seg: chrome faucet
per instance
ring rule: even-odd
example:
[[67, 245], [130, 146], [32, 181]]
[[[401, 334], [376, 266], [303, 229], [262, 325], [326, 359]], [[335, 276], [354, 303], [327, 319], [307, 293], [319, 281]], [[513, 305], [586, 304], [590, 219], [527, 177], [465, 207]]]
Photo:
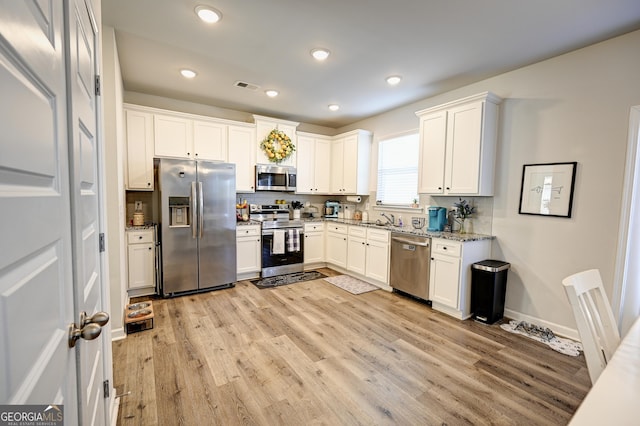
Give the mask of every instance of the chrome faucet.
[[387, 224], [395, 225], [395, 216], [392, 214], [390, 214], [390, 217], [388, 216], [383, 212], [383, 213], [379, 214], [386, 219], [387, 219]]

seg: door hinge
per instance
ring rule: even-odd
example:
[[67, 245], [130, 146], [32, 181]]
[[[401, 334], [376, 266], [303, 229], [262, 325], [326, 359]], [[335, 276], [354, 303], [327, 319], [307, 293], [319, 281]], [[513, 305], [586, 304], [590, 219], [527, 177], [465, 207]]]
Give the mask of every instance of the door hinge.
[[110, 384], [109, 380], [105, 380], [103, 383], [103, 388], [104, 398], [109, 398], [110, 394]]
[[99, 252], [104, 252], [105, 250], [105, 237], [104, 233], [100, 233], [99, 236]]
[[101, 94], [101, 80], [99, 75], [96, 75], [95, 78], [95, 94], [96, 96], [100, 96]]

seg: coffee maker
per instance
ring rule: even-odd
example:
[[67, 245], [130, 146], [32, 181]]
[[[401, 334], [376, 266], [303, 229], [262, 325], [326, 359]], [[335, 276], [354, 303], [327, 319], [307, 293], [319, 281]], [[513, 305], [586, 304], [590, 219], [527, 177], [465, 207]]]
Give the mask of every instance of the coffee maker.
[[324, 217], [327, 218], [336, 218], [340, 217], [338, 215], [341, 210], [341, 205], [339, 201], [335, 200], [327, 200], [326, 202], [325, 200]]
[[447, 209], [443, 207], [429, 207], [428, 210], [429, 225], [428, 226], [427, 231], [435, 231], [439, 232], [443, 231], [445, 226], [447, 223]]

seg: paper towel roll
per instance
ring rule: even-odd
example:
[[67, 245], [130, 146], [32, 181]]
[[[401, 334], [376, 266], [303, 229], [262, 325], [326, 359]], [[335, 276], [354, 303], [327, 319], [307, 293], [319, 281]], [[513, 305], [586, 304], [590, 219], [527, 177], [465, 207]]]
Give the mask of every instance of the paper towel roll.
[[347, 202], [358, 203], [360, 203], [362, 200], [361, 196], [347, 196], [346, 199]]

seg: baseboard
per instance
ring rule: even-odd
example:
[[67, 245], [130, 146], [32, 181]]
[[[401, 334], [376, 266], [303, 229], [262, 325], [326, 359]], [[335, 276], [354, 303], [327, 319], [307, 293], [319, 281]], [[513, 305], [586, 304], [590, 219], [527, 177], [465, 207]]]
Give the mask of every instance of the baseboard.
[[112, 329], [112, 341], [115, 341], [120, 340], [126, 338], [126, 335], [124, 327], [116, 329]]
[[515, 311], [509, 309], [505, 309], [504, 316], [511, 319], [519, 321], [524, 321], [544, 327], [551, 329], [556, 335], [578, 341], [580, 341], [579, 335], [576, 329], [573, 329], [538, 318], [534, 317]]
[[[118, 397], [114, 397], [113, 399], [112, 397], [111, 412], [111, 426], [116, 426], [117, 424], [118, 414], [119, 410], [120, 398]], [[115, 388], [112, 388], [111, 391], [115, 396]]]

